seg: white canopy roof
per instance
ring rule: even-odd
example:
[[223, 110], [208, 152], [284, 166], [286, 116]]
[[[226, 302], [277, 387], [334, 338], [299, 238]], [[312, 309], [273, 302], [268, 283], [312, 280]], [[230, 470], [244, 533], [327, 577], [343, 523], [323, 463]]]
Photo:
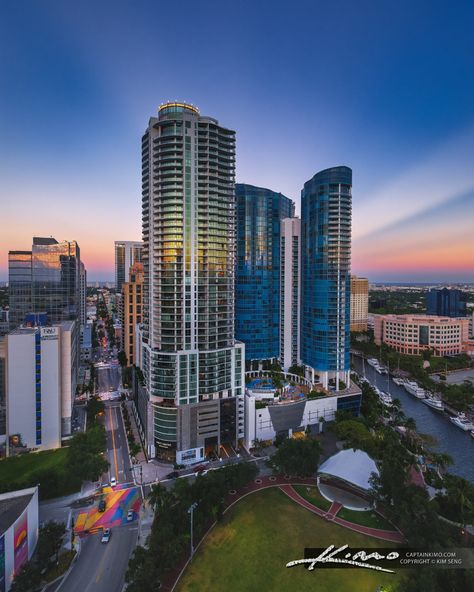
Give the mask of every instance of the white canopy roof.
[[362, 450], [347, 449], [339, 452], [328, 459], [319, 467], [318, 472], [323, 473], [337, 477], [355, 485], [360, 488], [366, 490], [370, 489], [370, 485], [369, 480], [373, 472], [378, 476], [379, 472], [374, 461]]

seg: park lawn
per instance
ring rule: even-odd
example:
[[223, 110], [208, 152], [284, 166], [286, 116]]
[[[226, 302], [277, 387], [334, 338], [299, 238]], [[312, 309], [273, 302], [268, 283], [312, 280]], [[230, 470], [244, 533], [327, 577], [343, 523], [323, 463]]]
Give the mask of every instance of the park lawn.
[[66, 447], [60, 449], [29, 453], [0, 460], [0, 492], [10, 491], [34, 486], [40, 483], [40, 497], [44, 499], [70, 493], [77, 490], [79, 484], [68, 476], [67, 467], [67, 459], [68, 451]]
[[391, 531], [396, 531], [395, 527], [387, 520], [384, 517], [372, 510], [366, 511], [357, 511], [342, 507], [337, 514], [337, 517], [341, 518], [359, 525]]
[[297, 485], [293, 485], [293, 489], [302, 497], [306, 500], [320, 509], [324, 511], [330, 510], [331, 502], [323, 497], [316, 486]]
[[269, 592], [293, 592], [301, 590], [317, 590], [321, 592], [372, 592], [382, 585], [389, 586], [397, 581], [399, 574], [382, 574], [366, 569], [316, 569], [311, 572], [300, 566], [285, 568], [288, 561], [304, 558], [304, 547], [326, 547], [332, 544], [337, 546], [348, 544], [350, 548], [395, 547], [395, 545], [361, 535], [324, 520], [295, 503], [277, 488], [271, 488], [248, 496], [234, 506], [224, 517], [221, 523], [212, 530], [186, 570], [176, 588], [177, 592], [213, 592], [217, 591], [236, 592], [250, 591]]

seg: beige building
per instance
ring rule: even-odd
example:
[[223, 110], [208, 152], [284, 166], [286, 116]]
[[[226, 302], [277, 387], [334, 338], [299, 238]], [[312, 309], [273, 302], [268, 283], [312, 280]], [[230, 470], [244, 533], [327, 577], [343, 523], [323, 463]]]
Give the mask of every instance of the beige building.
[[122, 326], [122, 336], [123, 350], [127, 356], [128, 365], [136, 364], [137, 358], [136, 329], [136, 325], [142, 322], [143, 306], [143, 291], [144, 273], [142, 263], [136, 262], [130, 267], [129, 276], [129, 281], [122, 283], [122, 297], [120, 302], [120, 306]]
[[411, 355], [420, 355], [425, 350], [432, 350], [436, 356], [456, 355], [462, 353], [468, 340], [469, 326], [469, 318], [457, 318], [423, 315], [389, 315], [374, 315], [374, 338], [377, 345], [384, 343], [401, 353]]
[[369, 283], [367, 278], [359, 278], [355, 276], [351, 276], [351, 287], [350, 318], [350, 330], [356, 332], [367, 331], [368, 315], [368, 301]]

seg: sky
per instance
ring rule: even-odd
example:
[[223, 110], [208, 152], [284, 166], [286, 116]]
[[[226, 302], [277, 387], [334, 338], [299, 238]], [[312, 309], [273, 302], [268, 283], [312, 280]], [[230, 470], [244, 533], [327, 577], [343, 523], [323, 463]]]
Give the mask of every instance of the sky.
[[237, 131], [237, 181], [274, 189], [294, 199], [299, 210], [301, 188], [318, 170], [343, 164], [353, 168], [353, 272], [375, 281], [474, 282], [474, 67], [473, 2], [424, 1], [303, 1], [281, 2], [277, 0], [176, 2], [133, 0], [63, 2], [59, 0], [2, 2], [0, 25], [0, 280], [7, 280], [7, 250], [30, 248], [33, 235], [78, 241], [90, 280], [113, 279], [113, 241], [141, 239], [141, 135], [163, 101], [180, 99], [197, 105], [204, 114]]

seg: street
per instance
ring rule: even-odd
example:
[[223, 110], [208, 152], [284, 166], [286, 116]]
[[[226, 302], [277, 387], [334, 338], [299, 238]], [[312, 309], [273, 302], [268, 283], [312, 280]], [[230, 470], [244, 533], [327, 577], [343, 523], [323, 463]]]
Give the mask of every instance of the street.
[[102, 482], [110, 482], [110, 477], [115, 477], [118, 483], [132, 483], [133, 481], [128, 453], [127, 440], [119, 403], [115, 403], [105, 402], [105, 422], [107, 441], [107, 459], [109, 462], [109, 473], [103, 476]]
[[132, 524], [113, 529], [109, 543], [101, 544], [101, 532], [81, 539], [81, 552], [75, 565], [68, 577], [59, 589], [63, 592], [121, 592], [124, 584], [124, 576], [130, 556], [136, 544], [138, 532], [138, 527], [136, 522]]
[[100, 362], [96, 364], [97, 378], [97, 386], [99, 395], [103, 393], [107, 393], [110, 391], [117, 391], [119, 387], [121, 378], [121, 373], [120, 366], [116, 363], [108, 363]]

